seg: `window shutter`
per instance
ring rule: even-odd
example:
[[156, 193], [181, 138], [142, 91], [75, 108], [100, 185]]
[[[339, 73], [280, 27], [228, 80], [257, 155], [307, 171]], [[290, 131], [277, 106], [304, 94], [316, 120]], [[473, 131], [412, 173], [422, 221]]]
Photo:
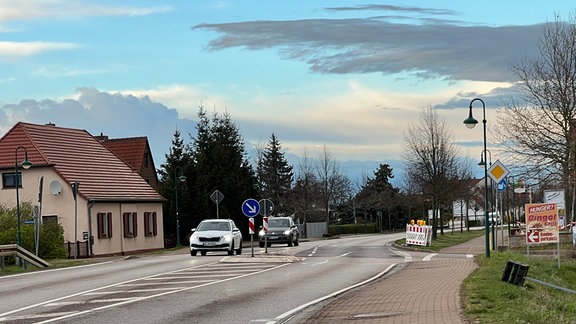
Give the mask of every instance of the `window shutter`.
[[137, 237], [138, 232], [137, 219], [137, 214], [135, 211], [132, 215], [133, 225], [133, 237]]
[[157, 217], [156, 212], [154, 212], [152, 213], [153, 229], [153, 235], [156, 236], [157, 236]]
[[97, 231], [98, 239], [102, 239], [103, 237], [104, 230], [103, 225], [104, 220], [103, 218], [104, 214], [102, 213], [98, 213], [97, 216]]
[[113, 234], [112, 227], [112, 213], [110, 212], [107, 213], [108, 223], [108, 238], [112, 238]]
[[130, 237], [129, 236], [129, 219], [128, 217], [132, 215], [129, 213], [123, 213], [122, 217], [123, 221], [123, 236], [126, 238]]
[[143, 216], [144, 223], [144, 227], [145, 237], [150, 236], [149, 234], [150, 232], [150, 213], [148, 212], [144, 212], [144, 218]]

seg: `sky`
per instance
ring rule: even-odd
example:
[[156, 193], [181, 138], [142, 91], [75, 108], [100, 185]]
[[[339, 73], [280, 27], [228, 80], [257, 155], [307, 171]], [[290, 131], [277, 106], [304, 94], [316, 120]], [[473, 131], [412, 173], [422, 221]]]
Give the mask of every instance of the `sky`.
[[[297, 166], [304, 153], [313, 158], [320, 156], [324, 146], [355, 184], [374, 174], [379, 164], [390, 164], [397, 181], [402, 180], [404, 135], [408, 126], [418, 123], [424, 108], [435, 107], [450, 127], [461, 155], [478, 160], [482, 149], [483, 135], [481, 126], [469, 131], [463, 124], [471, 99], [480, 98], [484, 101], [488, 130], [498, 117], [496, 111], [513, 90], [514, 80], [510, 67], [527, 57], [536, 57], [543, 24], [557, 19], [569, 20], [576, 11], [574, 1], [489, 0], [481, 1], [269, 1], [200, 1], [139, 0], [130, 1], [0, 0], [0, 137], [19, 121], [83, 129], [94, 135], [104, 134], [111, 138], [148, 136], [157, 168], [164, 162], [176, 129], [186, 143], [194, 137], [198, 110], [201, 105], [210, 113], [229, 114], [243, 136], [247, 154], [251, 156], [275, 134], [289, 162]], [[475, 102], [473, 111], [477, 120], [482, 120], [483, 106]]]

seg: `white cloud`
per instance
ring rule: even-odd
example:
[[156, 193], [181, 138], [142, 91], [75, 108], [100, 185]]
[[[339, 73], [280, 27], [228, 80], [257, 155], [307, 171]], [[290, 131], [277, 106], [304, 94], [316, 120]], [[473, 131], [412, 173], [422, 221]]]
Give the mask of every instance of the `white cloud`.
[[79, 45], [71, 43], [51, 42], [44, 42], [40, 41], [36, 42], [20, 42], [4, 41], [0, 41], [0, 57], [16, 57], [36, 55], [37, 54], [48, 51], [65, 50], [75, 49]]

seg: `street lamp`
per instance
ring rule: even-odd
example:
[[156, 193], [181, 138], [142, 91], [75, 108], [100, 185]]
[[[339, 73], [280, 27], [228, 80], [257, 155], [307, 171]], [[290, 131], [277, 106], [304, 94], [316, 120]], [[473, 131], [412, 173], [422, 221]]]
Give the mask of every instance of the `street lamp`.
[[[183, 182], [187, 179], [186, 178], [182, 173], [182, 169], [180, 166], [176, 166], [174, 173], [175, 198], [176, 220], [176, 232], [177, 248], [181, 247], [180, 236], [179, 216], [178, 197], [178, 181]], [[179, 176], [177, 175], [180, 174]]]
[[24, 161], [22, 161], [20, 165], [25, 169], [29, 169], [33, 164], [28, 160], [28, 154], [26, 148], [22, 146], [18, 146], [15, 151], [15, 176], [16, 194], [17, 216], [17, 240], [18, 246], [22, 246], [21, 229], [21, 216], [20, 212], [19, 193], [19, 187], [21, 183], [19, 176], [18, 167], [18, 150], [23, 149], [25, 153], [25, 157]]
[[[483, 145], [484, 161], [487, 161], [486, 134], [486, 122], [485, 105], [484, 101], [479, 98], [475, 98], [470, 102], [469, 109], [469, 117], [464, 120], [464, 124], [470, 129], [474, 128], [478, 122], [477, 120], [473, 118], [472, 109], [472, 105], [475, 101], [479, 101], [482, 103], [483, 111]], [[485, 196], [484, 206], [485, 222], [485, 249], [486, 257], [490, 257], [489, 229], [488, 222], [488, 180], [487, 165], [488, 164], [484, 163], [484, 174]]]
[[489, 160], [485, 162], [484, 157], [485, 153], [485, 151], [482, 151], [481, 154], [481, 159], [479, 163], [478, 164], [479, 166], [483, 166], [487, 163], [486, 162], [489, 162], [489, 166], [493, 165], [492, 164], [491, 151], [489, 150], [486, 151], [490, 154], [489, 155]]

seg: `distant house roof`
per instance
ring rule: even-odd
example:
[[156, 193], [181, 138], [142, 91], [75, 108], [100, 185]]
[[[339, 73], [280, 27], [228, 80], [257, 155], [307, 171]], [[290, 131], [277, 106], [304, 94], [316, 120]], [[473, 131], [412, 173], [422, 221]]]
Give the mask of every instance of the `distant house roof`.
[[147, 150], [148, 142], [146, 137], [133, 137], [129, 138], [107, 139], [103, 140], [101, 135], [96, 138], [109, 149], [134, 168], [137, 173], [141, 173], [142, 169], [143, 158]]
[[0, 139], [0, 168], [13, 168], [15, 163], [20, 163], [24, 158], [24, 150], [19, 148], [17, 159], [15, 155], [17, 148], [21, 146], [25, 147], [33, 167], [52, 167], [61, 178], [69, 184], [76, 181], [80, 182], [79, 189], [79, 194], [87, 200], [114, 201], [161, 201], [166, 200], [159, 194], [128, 164], [103, 145], [94, 137], [85, 130], [57, 127], [51, 124], [41, 125], [19, 122]]

